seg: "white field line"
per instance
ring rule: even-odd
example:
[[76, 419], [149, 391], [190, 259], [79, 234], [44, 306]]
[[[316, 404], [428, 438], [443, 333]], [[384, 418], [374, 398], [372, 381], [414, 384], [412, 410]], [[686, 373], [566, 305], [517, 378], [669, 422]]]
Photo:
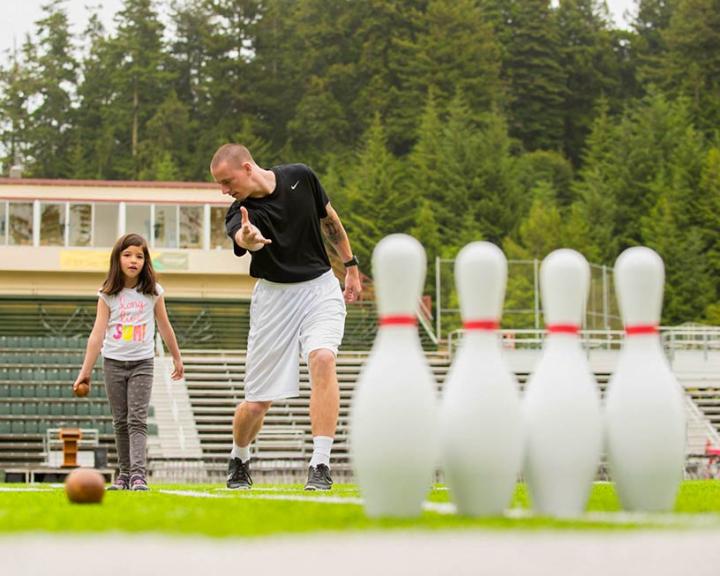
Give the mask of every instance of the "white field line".
[[[710, 528], [720, 528], [720, 514], [692, 514], [660, 513], [656, 514], [629, 512], [586, 512], [582, 516], [568, 519], [576, 522], [627, 525], [636, 524], [640, 526]], [[214, 492], [208, 492], [188, 490], [176, 490], [158, 489], [157, 493], [186, 497], [215, 499], [234, 498], [252, 500], [266, 500], [361, 506], [363, 502], [362, 498], [337, 496], [307, 496], [295, 494], [270, 494], [247, 491], [240, 492], [232, 490], [220, 489]], [[455, 514], [457, 510], [453, 503], [426, 502], [422, 506], [424, 511], [445, 515]], [[46, 488], [38, 487], [12, 487], [0, 486], [0, 492], [10, 493], [15, 492], [52, 492], [64, 486], [60, 484], [53, 484]], [[505, 511], [504, 517], [510, 519], [530, 519], [536, 517], [531, 510], [516, 508]], [[280, 488], [269, 488], [262, 491], [284, 491]]]
[[[692, 514], [660, 513], [656, 514], [629, 512], [587, 512], [576, 518], [559, 519], [590, 524], [597, 523], [605, 523], [621, 525], [629, 525], [636, 524], [640, 526], [671, 527], [716, 528], [720, 527], [720, 514]], [[341, 505], [363, 505], [363, 499], [356, 497], [326, 496], [305, 496], [293, 494], [265, 494], [248, 491], [241, 492], [225, 490], [225, 494], [217, 494], [195, 491], [157, 490], [162, 493], [201, 498], [235, 498], [251, 500], [263, 500], [305, 502]], [[457, 513], [457, 507], [452, 503], [429, 502], [425, 501], [422, 507], [424, 511], [445, 515], [451, 515]], [[516, 508], [504, 511], [503, 517], [510, 519], [528, 519], [537, 518], [531, 510]]]
[[4, 487], [0, 486], [0, 492], [51, 492], [55, 491], [55, 487], [40, 488], [42, 487]]
[[[267, 500], [284, 501], [307, 502], [327, 504], [358, 505], [362, 505], [364, 501], [360, 498], [354, 497], [330, 496], [306, 496], [291, 494], [272, 494], [252, 493], [249, 491], [240, 492], [236, 491], [225, 490], [226, 494], [222, 494], [194, 491], [164, 490], [158, 490], [160, 493], [202, 498], [235, 498], [253, 500]], [[441, 514], [452, 514], [456, 512], [456, 508], [454, 504], [448, 503], [424, 502], [423, 507], [424, 510]], [[232, 495], [227, 493], [232, 491]]]
[[272, 494], [252, 493], [249, 491], [236, 491], [225, 490], [223, 494], [194, 491], [189, 491], [167, 490], [156, 490], [161, 493], [201, 498], [205, 497], [214, 498], [234, 498], [254, 500], [272, 500], [291, 501], [314, 502], [333, 504], [346, 504], [361, 505], [363, 501], [359, 498], [335, 496], [305, 496], [289, 494]]
[[167, 490], [162, 489], [154, 491], [156, 492], [166, 494], [199, 498], [226, 498], [227, 496], [219, 494], [208, 492], [202, 492], [186, 490]]

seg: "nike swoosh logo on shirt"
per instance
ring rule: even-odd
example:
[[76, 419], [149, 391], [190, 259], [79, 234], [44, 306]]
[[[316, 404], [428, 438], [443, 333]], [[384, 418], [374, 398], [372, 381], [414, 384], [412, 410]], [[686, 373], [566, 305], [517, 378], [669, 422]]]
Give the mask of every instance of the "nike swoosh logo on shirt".
[[291, 190], [293, 190], [298, 186], [299, 182], [299, 179], [295, 184], [291, 186]]

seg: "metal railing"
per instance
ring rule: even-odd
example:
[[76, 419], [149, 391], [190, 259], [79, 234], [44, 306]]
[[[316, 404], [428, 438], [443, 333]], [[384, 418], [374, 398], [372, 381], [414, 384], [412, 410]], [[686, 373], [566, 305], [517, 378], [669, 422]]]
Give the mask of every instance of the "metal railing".
[[[720, 351], [720, 327], [692, 326], [678, 326], [674, 327], [660, 327], [660, 334], [664, 349], [671, 360], [677, 350], [695, 350], [702, 351], [706, 360], [709, 351]], [[528, 329], [504, 329], [499, 331], [499, 335], [502, 339], [503, 347], [509, 349], [541, 349], [545, 334], [545, 330]], [[587, 350], [617, 350], [621, 348], [624, 337], [624, 330], [581, 330], [580, 336], [583, 347]], [[459, 329], [448, 333], [448, 355], [452, 358], [463, 337], [465, 330]]]

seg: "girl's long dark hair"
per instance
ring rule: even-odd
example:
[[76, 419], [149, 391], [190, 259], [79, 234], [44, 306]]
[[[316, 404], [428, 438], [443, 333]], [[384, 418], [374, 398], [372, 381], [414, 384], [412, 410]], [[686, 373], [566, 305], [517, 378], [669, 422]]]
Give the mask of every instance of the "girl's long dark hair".
[[134, 246], [142, 248], [144, 256], [144, 264], [138, 278], [138, 283], [135, 288], [139, 293], [156, 295], [156, 276], [149, 253], [147, 242], [141, 235], [134, 233], [130, 233], [119, 238], [114, 245], [110, 258], [110, 267], [101, 289], [102, 292], [108, 295], [113, 295], [119, 293], [125, 286], [124, 279], [120, 263], [121, 255], [124, 250], [130, 246]]

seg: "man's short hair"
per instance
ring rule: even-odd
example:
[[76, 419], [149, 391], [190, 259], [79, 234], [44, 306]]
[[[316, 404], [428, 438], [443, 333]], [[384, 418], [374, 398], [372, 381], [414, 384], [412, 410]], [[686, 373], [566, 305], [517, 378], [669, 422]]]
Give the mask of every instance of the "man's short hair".
[[234, 167], [239, 167], [245, 162], [255, 163], [249, 151], [245, 146], [240, 144], [229, 143], [221, 146], [214, 155], [211, 162], [211, 170], [213, 170], [221, 165], [221, 164], [226, 163]]

